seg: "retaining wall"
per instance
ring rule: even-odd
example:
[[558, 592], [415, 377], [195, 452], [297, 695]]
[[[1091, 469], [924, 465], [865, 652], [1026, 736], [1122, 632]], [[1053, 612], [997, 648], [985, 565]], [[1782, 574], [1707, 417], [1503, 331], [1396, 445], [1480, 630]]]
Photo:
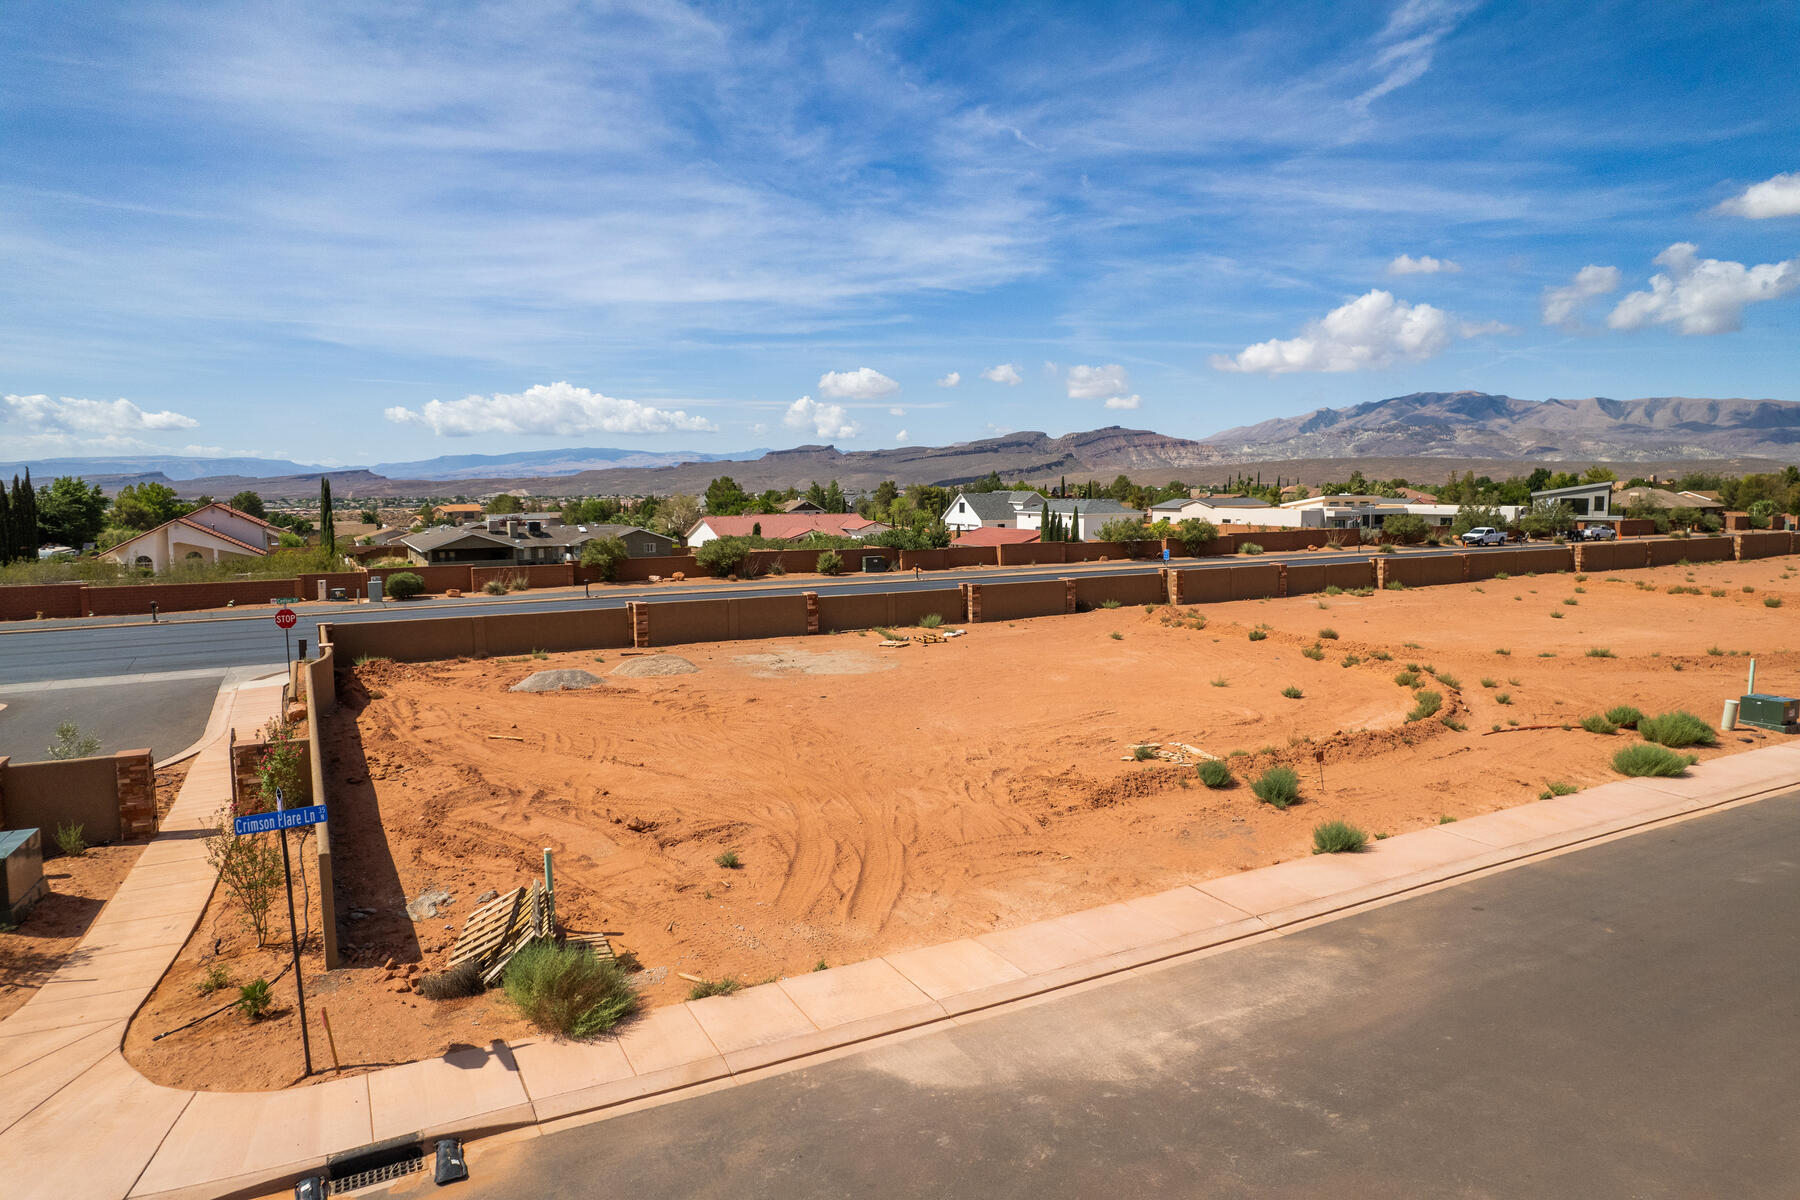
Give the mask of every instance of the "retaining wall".
[[[1105, 600], [1116, 600], [1122, 605], [1157, 604], [1165, 601], [1165, 585], [1161, 573], [1139, 573], [1111, 575], [1086, 575], [1074, 577], [1077, 611], [1098, 608]], [[984, 606], [990, 593], [989, 588], [984, 587]]]
[[242, 581], [181, 584], [154, 584], [90, 587], [86, 591], [87, 615], [148, 614], [153, 600], [163, 612], [186, 611], [225, 607], [232, 604], [255, 605], [269, 604], [277, 599], [299, 596], [299, 581], [296, 577]]
[[1001, 584], [981, 583], [981, 621], [986, 622], [1017, 619], [1064, 613], [1066, 609], [1066, 587], [1062, 580], [1044, 580]]
[[528, 564], [487, 567], [473, 567], [469, 569], [469, 591], [479, 591], [490, 580], [500, 580], [508, 583], [522, 577], [531, 588], [567, 587], [577, 583], [574, 564], [555, 563], [551, 564]]
[[[1511, 575], [1520, 575], [1528, 572], [1551, 573], [1575, 569], [1575, 555], [1573, 546], [1532, 548], [1498, 553], [1476, 550], [1459, 557], [1466, 558], [1468, 565], [1464, 578], [1470, 581], [1488, 580], [1503, 571]], [[1589, 544], [1581, 543], [1583, 549]]]
[[1288, 596], [1318, 593], [1331, 586], [1347, 590], [1375, 586], [1375, 569], [1373, 563], [1365, 559], [1330, 563], [1300, 563], [1286, 564]]
[[1735, 543], [1735, 557], [1740, 560], [1747, 560], [1794, 553], [1794, 535], [1788, 532], [1766, 531], [1739, 534], [1733, 539]]
[[336, 915], [332, 850], [329, 816], [330, 804], [321, 746], [324, 736], [323, 722], [336, 708], [335, 673], [335, 651], [331, 645], [321, 642], [319, 657], [304, 666], [306, 712], [310, 736], [308, 740], [308, 764], [314, 802], [327, 805], [328, 821], [316, 827], [316, 855], [314, 863], [318, 886], [316, 890], [320, 904], [322, 946], [326, 970], [337, 969], [341, 964]]
[[92, 844], [116, 842], [123, 837], [150, 836], [158, 830], [151, 751], [143, 749], [78, 759], [19, 763], [0, 756], [0, 829], [40, 828], [47, 851], [55, 845], [54, 834], [60, 824], [81, 824], [85, 840]]
[[807, 604], [805, 596], [748, 596], [710, 600], [661, 602], [649, 606], [649, 645], [671, 645], [710, 641], [795, 636], [807, 634]]
[[1654, 539], [1644, 543], [1648, 548], [1650, 566], [1670, 565], [1681, 561], [1694, 562], [1712, 562], [1732, 559], [1734, 548], [1733, 538], [1720, 536], [1698, 536], [1687, 538]]
[[406, 662], [471, 657], [486, 651], [478, 648], [477, 624], [480, 618], [463, 617], [424, 617], [409, 620], [348, 622], [321, 624], [321, 638], [329, 637], [341, 662], [347, 665], [366, 655]]
[[86, 615], [83, 608], [86, 586], [79, 583], [0, 586], [0, 620], [36, 619], [40, 614], [45, 618], [66, 618]]
[[1467, 554], [1429, 557], [1385, 556], [1377, 560], [1378, 577], [1383, 588], [1396, 581], [1408, 587], [1444, 585], [1463, 582]]
[[912, 591], [857, 595], [822, 592], [817, 594], [820, 633], [880, 627], [903, 627], [916, 625], [923, 616], [936, 614], [947, 624], [961, 623], [965, 618], [963, 594], [960, 589], [936, 589], [927, 591]]

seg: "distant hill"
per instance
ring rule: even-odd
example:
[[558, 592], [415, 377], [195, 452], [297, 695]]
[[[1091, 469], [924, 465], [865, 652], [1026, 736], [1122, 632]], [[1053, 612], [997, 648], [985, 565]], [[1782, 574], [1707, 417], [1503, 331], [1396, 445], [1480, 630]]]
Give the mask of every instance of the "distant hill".
[[1800, 403], [1771, 400], [1660, 397], [1623, 401], [1604, 398], [1529, 400], [1471, 391], [1417, 393], [1340, 409], [1326, 409], [1227, 430], [1207, 440], [1232, 460], [1268, 460], [1309, 458], [1446, 457], [1512, 460], [1585, 459], [1631, 462], [1711, 459], [1748, 456], [1792, 459], [1800, 449]]
[[613, 448], [560, 448], [491, 455], [453, 455], [406, 462], [375, 463], [367, 470], [388, 478], [447, 480], [507, 476], [561, 476], [597, 469], [671, 466], [686, 462], [705, 462], [750, 458], [768, 452], [765, 448], [727, 453], [707, 453], [692, 451], [651, 452]]
[[0, 463], [0, 473], [9, 478], [30, 468], [34, 478], [46, 480], [63, 475], [74, 475], [86, 478], [102, 476], [157, 477], [167, 481], [182, 481], [206, 476], [237, 475], [256, 477], [291, 475], [321, 469], [292, 461], [251, 457], [232, 457], [218, 458], [150, 455], [101, 458], [64, 458]]

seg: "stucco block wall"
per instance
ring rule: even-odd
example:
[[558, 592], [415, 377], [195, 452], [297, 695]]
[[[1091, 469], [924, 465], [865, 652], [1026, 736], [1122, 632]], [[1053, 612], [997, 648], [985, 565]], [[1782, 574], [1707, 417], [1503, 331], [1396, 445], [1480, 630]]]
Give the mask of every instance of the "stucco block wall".
[[[1105, 600], [1116, 600], [1122, 605], [1158, 604], [1164, 601], [1164, 583], [1162, 575], [1155, 573], [1074, 576], [1078, 610], [1098, 608]], [[984, 587], [984, 618], [987, 599], [991, 592]]]
[[1064, 613], [1066, 606], [1066, 590], [1061, 580], [1048, 580], [1001, 584], [983, 583], [981, 593], [982, 621], [989, 622]]
[[1710, 562], [1731, 559], [1735, 547], [1730, 537], [1695, 536], [1688, 538], [1655, 539], [1645, 543], [1649, 548], [1651, 566], [1669, 565], [1684, 560], [1690, 562]]
[[88, 758], [20, 763], [0, 758], [0, 829], [40, 828], [47, 847], [54, 845], [54, 833], [60, 824], [78, 823], [88, 843], [116, 842], [124, 836], [154, 834], [156, 826], [152, 760], [149, 750], [134, 750]]
[[1736, 556], [1741, 561], [1791, 553], [1793, 548], [1793, 534], [1787, 532], [1763, 531], [1738, 534], [1735, 539], [1737, 543]]
[[1208, 569], [1229, 576], [1229, 600], [1275, 597], [1280, 587], [1280, 568], [1276, 563], [1235, 565], [1230, 567]]

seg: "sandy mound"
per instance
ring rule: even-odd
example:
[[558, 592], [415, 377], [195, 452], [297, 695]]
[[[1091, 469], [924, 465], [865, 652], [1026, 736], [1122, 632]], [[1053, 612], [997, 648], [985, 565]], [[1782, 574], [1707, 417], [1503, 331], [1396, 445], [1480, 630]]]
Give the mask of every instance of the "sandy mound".
[[671, 654], [658, 654], [653, 656], [628, 660], [609, 673], [616, 677], [639, 678], [662, 677], [698, 673], [700, 669], [687, 659]]
[[584, 670], [576, 669], [555, 669], [537, 672], [510, 688], [510, 691], [531, 693], [567, 690], [581, 690], [600, 686], [603, 682], [600, 678]]
[[892, 659], [881, 659], [867, 653], [852, 651], [836, 651], [818, 652], [793, 651], [789, 652], [734, 656], [733, 662], [747, 668], [757, 677], [770, 678], [792, 675], [859, 675], [892, 669], [897, 663]]

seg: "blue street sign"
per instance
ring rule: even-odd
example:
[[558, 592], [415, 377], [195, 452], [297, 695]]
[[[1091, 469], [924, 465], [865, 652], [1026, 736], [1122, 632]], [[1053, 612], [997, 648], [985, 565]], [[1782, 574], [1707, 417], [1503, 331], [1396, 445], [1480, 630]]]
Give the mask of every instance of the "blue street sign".
[[326, 806], [316, 805], [281, 811], [262, 813], [236, 817], [234, 821], [234, 832], [240, 836], [249, 834], [302, 827], [325, 822], [327, 818]]

